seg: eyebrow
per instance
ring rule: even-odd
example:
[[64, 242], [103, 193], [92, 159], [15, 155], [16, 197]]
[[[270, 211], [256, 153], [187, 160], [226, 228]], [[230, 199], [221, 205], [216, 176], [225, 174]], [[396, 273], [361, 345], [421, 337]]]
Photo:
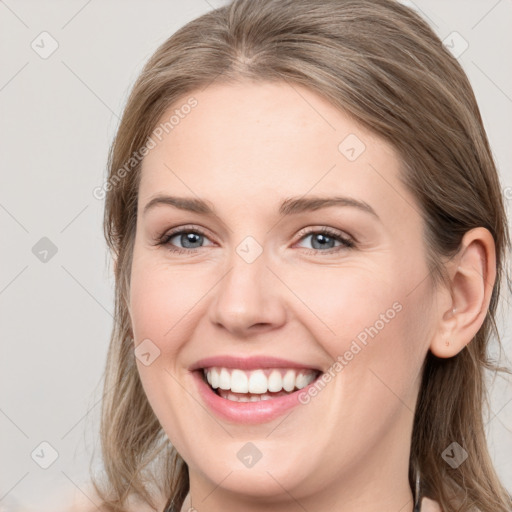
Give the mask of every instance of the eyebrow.
[[[369, 204], [363, 201], [348, 197], [342, 196], [325, 197], [321, 196], [313, 196], [305, 197], [291, 197], [283, 201], [278, 210], [278, 214], [282, 217], [333, 206], [346, 207], [353, 207], [370, 214], [379, 220], [379, 216]], [[164, 205], [172, 206], [179, 209], [208, 216], [213, 216], [218, 217], [213, 206], [210, 202], [201, 199], [171, 196], [167, 195], [158, 195], [150, 200], [145, 206], [143, 212], [145, 214], [151, 209], [157, 206]]]

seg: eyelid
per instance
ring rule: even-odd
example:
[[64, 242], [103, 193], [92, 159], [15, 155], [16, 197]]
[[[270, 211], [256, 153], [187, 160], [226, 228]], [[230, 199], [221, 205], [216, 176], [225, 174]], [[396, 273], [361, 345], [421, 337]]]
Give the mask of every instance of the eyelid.
[[184, 224], [186, 225], [181, 225], [165, 230], [161, 237], [178, 234], [183, 231], [195, 232], [206, 235], [208, 230], [199, 225], [195, 224]]
[[[333, 228], [326, 226], [321, 225], [317, 226], [309, 226], [301, 229], [297, 235], [298, 241], [310, 234], [324, 232], [328, 234], [356, 242], [356, 240], [349, 234], [335, 228]], [[191, 232], [195, 232], [204, 236], [209, 236], [206, 231], [202, 227], [195, 225], [183, 225], [166, 231], [161, 235], [159, 235], [155, 238], [159, 241], [162, 239], [172, 237], [185, 231]]]
[[327, 257], [330, 256], [338, 256], [343, 252], [349, 250], [357, 249], [357, 241], [351, 236], [349, 234], [328, 226], [310, 226], [301, 230], [298, 235], [300, 235], [296, 244], [309, 236], [317, 234], [322, 234], [338, 241], [339, 245], [325, 250], [304, 248], [300, 248], [307, 254], [315, 256], [319, 255]]
[[297, 235], [299, 241], [303, 238], [308, 235], [316, 233], [325, 233], [331, 236], [336, 237], [355, 243], [358, 241], [352, 236], [344, 231], [324, 225], [312, 225], [314, 226], [309, 226], [300, 230]]
[[[297, 235], [298, 238], [294, 245], [301, 241], [307, 237], [316, 234], [322, 234], [335, 239], [341, 244], [325, 250], [318, 249], [300, 248], [309, 255], [336, 255], [348, 249], [354, 249], [357, 245], [357, 240], [347, 233], [336, 228], [324, 225], [313, 225], [301, 229]], [[171, 239], [178, 235], [188, 232], [192, 232], [204, 237], [210, 239], [206, 229], [197, 225], [191, 224], [187, 225], [181, 225], [166, 231], [162, 235], [157, 237], [155, 245], [160, 246], [168, 246]], [[190, 248], [183, 248], [172, 245], [171, 247], [167, 247], [169, 251], [173, 253], [188, 255], [193, 255], [198, 251], [204, 247]]]
[[[197, 225], [182, 225], [165, 231], [163, 234], [156, 237], [156, 244], [164, 244], [168, 241], [175, 236], [183, 233], [184, 232], [193, 232], [210, 239], [212, 238], [205, 228]], [[188, 249], [190, 251], [194, 249]]]

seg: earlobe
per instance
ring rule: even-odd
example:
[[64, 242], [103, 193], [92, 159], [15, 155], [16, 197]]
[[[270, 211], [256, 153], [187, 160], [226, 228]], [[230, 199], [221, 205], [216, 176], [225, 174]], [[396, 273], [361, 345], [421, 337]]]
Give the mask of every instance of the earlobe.
[[496, 277], [496, 264], [494, 239], [491, 234], [486, 228], [478, 227], [469, 231], [464, 235], [459, 252], [448, 266], [448, 270], [450, 277], [450, 296], [449, 300], [442, 301], [444, 310], [439, 311], [438, 325], [430, 346], [431, 352], [438, 357], [444, 358], [453, 357], [463, 349], [474, 337], [482, 325], [486, 317]]

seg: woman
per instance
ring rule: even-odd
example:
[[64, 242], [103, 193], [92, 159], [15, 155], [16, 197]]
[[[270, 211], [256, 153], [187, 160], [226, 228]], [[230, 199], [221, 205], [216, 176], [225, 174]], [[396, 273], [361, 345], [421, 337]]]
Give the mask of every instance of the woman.
[[424, 21], [409, 9], [391, 0], [236, 0], [185, 25], [155, 52], [133, 88], [111, 151], [106, 191], [105, 234], [115, 260], [116, 318], [107, 364], [102, 416], [102, 448], [106, 475], [95, 484], [107, 510], [140, 510], [143, 505], [159, 510], [390, 511], [508, 511], [512, 500], [495, 473], [487, 450], [482, 415], [487, 344], [493, 327], [509, 239], [499, 180], [473, 92], [463, 70]]

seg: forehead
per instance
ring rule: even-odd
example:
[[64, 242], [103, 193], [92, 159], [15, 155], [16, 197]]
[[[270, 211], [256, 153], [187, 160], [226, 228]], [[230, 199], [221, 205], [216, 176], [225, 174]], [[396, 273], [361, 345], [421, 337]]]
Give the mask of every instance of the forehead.
[[[309, 192], [320, 195], [335, 193], [354, 196], [371, 204], [384, 213], [393, 206], [395, 213], [410, 215], [412, 198], [403, 200], [407, 193], [398, 179], [400, 161], [393, 147], [337, 109], [317, 93], [296, 84], [247, 82], [238, 84], [213, 84], [202, 91], [196, 91], [174, 103], [161, 118], [159, 126], [167, 127], [159, 138], [153, 137], [156, 144], [143, 161], [139, 196], [143, 204], [156, 194], [168, 193], [184, 196], [198, 196], [222, 207], [226, 205], [254, 211], [254, 206], [263, 207], [286, 196], [304, 195]], [[174, 115], [171, 129], [168, 122]], [[195, 103], [193, 108], [183, 107]]]

